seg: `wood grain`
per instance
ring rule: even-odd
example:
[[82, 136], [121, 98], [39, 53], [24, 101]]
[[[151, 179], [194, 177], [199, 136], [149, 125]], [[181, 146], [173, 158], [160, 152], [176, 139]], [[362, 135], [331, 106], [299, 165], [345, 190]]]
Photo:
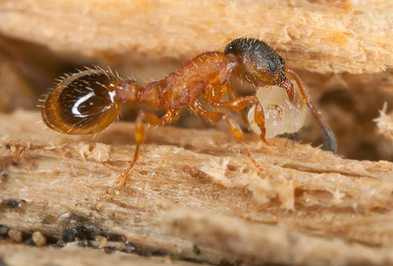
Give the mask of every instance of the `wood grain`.
[[176, 59], [182, 61], [206, 51], [222, 50], [230, 40], [241, 37], [249, 37], [260, 38], [279, 50], [292, 67], [310, 70], [318, 73], [341, 72], [357, 73], [372, 72], [380, 72], [393, 67], [393, 31], [392, 2], [388, 0], [382, 1], [312, 1], [308, 0], [290, 1], [283, 0], [277, 1], [227, 1], [223, 0], [183, 1], [148, 0], [131, 1], [117, 0], [90, 0], [81, 2], [77, 0], [20, 0], [1, 0], [0, 5], [0, 33], [45, 45], [56, 51], [81, 54], [95, 57], [107, 62], [127, 63], [133, 61]]
[[393, 194], [392, 163], [384, 161], [376, 162], [348, 160], [306, 145], [297, 144], [284, 139], [272, 139], [273, 146], [261, 146], [255, 136], [247, 136], [248, 143], [258, 159], [268, 172], [267, 176], [260, 176], [235, 142], [225, 133], [213, 130], [192, 130], [166, 127], [148, 131], [147, 143], [142, 147], [142, 157], [133, 171], [130, 183], [122, 190], [115, 189], [111, 195], [105, 193], [133, 154], [132, 137], [133, 125], [120, 123], [93, 138], [61, 135], [35, 123], [41, 120], [38, 114], [19, 111], [10, 115], [0, 115], [1, 209], [0, 224], [22, 232], [27, 239], [36, 231], [40, 232], [52, 243], [63, 245], [70, 241], [89, 241], [90, 245], [100, 248], [98, 239], [104, 238], [121, 246], [132, 246], [137, 254], [145, 253], [211, 263], [243, 261], [248, 264], [273, 263], [313, 265], [334, 264], [393, 265], [392, 251], [393, 243]]

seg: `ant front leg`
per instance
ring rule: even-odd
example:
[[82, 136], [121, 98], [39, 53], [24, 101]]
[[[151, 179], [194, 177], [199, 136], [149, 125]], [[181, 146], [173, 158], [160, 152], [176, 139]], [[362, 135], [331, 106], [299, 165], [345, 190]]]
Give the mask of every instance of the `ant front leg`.
[[[249, 131], [250, 129], [250, 127], [247, 115], [247, 110], [244, 109], [238, 112], [244, 124], [248, 129]], [[233, 100], [238, 98], [238, 97], [232, 88], [228, 87], [227, 94], [229, 100]]]
[[311, 97], [308, 91], [303, 83], [301, 79], [295, 71], [289, 68], [285, 68], [285, 72], [289, 73], [295, 80], [297, 84], [298, 88], [303, 100], [303, 103], [307, 105], [312, 112], [314, 116], [318, 122], [323, 132], [324, 149], [329, 150], [335, 152], [337, 151], [337, 143], [335, 135], [328, 124], [324, 121], [320, 113], [314, 105], [311, 100]]
[[147, 112], [142, 110], [139, 111], [135, 125], [134, 137], [136, 142], [136, 147], [132, 159], [129, 163], [127, 167], [120, 176], [116, 180], [114, 184], [121, 187], [125, 186], [128, 180], [128, 175], [130, 171], [135, 165], [139, 157], [140, 149], [141, 146], [144, 141], [145, 137], [145, 133], [144, 122], [150, 126], [160, 126], [174, 122], [179, 117], [179, 111], [175, 110], [169, 111], [160, 119], [155, 113]]
[[247, 96], [235, 98], [224, 102], [216, 101], [210, 98], [205, 96], [205, 100], [215, 107], [220, 108], [224, 108], [231, 111], [239, 112], [250, 106], [255, 105], [254, 120], [261, 132], [260, 134], [260, 138], [265, 144], [269, 144], [265, 137], [266, 133], [265, 122], [265, 118], [264, 111], [261, 104], [256, 96]]

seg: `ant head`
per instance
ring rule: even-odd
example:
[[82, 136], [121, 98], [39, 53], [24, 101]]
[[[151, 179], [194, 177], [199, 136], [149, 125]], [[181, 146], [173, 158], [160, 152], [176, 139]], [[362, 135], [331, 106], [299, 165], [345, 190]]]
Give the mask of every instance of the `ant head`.
[[51, 91], [47, 97], [42, 111], [42, 115], [45, 123], [51, 128], [58, 131], [69, 134], [90, 134], [98, 132], [104, 129], [117, 119], [121, 112], [122, 103], [117, 93], [121, 79], [108, 70], [96, 69], [89, 69], [67, 76]]
[[226, 46], [225, 51], [226, 54], [232, 55], [238, 60], [239, 65], [235, 71], [240, 78], [248, 81], [258, 86], [263, 85], [275, 85], [280, 86], [287, 90], [287, 87], [293, 86], [291, 82], [285, 77], [285, 62], [272, 47], [257, 39], [247, 38], [241, 38], [233, 41]]

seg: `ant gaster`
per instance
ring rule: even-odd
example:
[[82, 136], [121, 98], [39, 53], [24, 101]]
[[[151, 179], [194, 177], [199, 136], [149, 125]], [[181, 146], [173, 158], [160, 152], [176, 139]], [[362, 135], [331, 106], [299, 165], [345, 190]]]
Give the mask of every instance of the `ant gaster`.
[[[201, 116], [213, 124], [223, 120], [228, 124], [233, 138], [242, 145], [244, 151], [258, 169], [263, 170], [244, 142], [244, 138], [241, 128], [232, 118], [230, 113], [218, 111], [224, 109], [236, 112], [240, 112], [251, 106], [255, 105], [255, 121], [260, 130], [260, 139], [266, 143], [265, 134], [265, 119], [263, 109], [256, 96], [236, 97], [230, 85], [230, 79], [234, 76], [257, 86], [266, 85], [276, 85], [282, 87], [286, 92], [290, 101], [294, 101], [295, 91], [293, 84], [285, 74], [289, 74], [296, 82], [303, 102], [311, 109], [323, 132], [324, 148], [330, 150], [336, 151], [336, 142], [334, 134], [326, 123], [322, 119], [320, 114], [313, 104], [309, 94], [299, 76], [291, 69], [286, 66], [284, 61], [273, 48], [260, 40], [249, 38], [240, 38], [229, 43], [226, 47], [224, 52], [205, 52], [183, 64], [177, 70], [161, 80], [150, 83], [143, 87], [137, 84], [136, 80], [124, 80], [110, 71], [97, 68], [84, 70], [72, 75], [66, 76], [47, 96], [42, 112], [43, 119], [50, 128], [68, 134], [91, 134], [101, 131], [107, 127], [119, 117], [123, 103], [142, 103], [166, 112], [161, 118], [154, 113], [143, 110], [139, 110], [136, 121], [134, 134], [136, 145], [133, 157], [128, 166], [115, 182], [120, 185], [126, 184], [128, 174], [138, 159], [140, 147], [145, 137], [144, 124], [151, 126], [162, 126], [175, 122], [179, 117], [181, 109], [187, 108], [191, 113]], [[204, 102], [217, 109], [217, 111], [208, 111], [204, 108]]]

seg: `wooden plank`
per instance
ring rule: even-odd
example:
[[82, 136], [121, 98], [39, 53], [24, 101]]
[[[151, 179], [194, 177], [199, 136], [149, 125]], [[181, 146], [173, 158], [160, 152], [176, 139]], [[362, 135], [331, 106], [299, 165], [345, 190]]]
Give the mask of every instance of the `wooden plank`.
[[180, 1], [147, 0], [135, 1], [113, 0], [102, 1], [98, 0], [81, 1], [75, 0], [23, 0], [19, 1], [3, 0], [0, 4], [0, 33], [42, 44], [58, 51], [79, 53], [100, 58], [106, 61], [121, 63], [138, 60], [149, 60], [177, 59], [182, 61], [205, 51], [222, 50], [230, 40], [241, 37], [249, 37], [260, 38], [281, 51], [283, 56], [291, 66], [322, 73], [333, 72], [361, 73], [366, 72], [380, 72], [393, 66], [393, 40], [391, 11], [393, 7], [391, 0], [377, 1], [311, 1], [307, 0], [293, 1], [256, 1], [250, 0], [229, 2], [225, 0]]
[[[392, 163], [384, 161], [376, 162], [348, 160], [306, 145], [300, 145], [284, 139], [272, 139], [273, 146], [260, 145], [255, 136], [247, 136], [249, 145], [269, 174], [260, 176], [247, 157], [240, 153], [240, 147], [225, 133], [212, 130], [192, 130], [166, 127], [148, 131], [147, 144], [143, 146], [140, 160], [131, 174], [132, 178], [124, 189], [106, 195], [108, 188], [126, 165], [133, 152], [132, 139], [133, 124], [119, 123], [93, 138], [63, 135], [52, 131], [37, 123], [40, 119], [39, 113], [17, 112], [10, 115], [0, 114], [0, 143], [1, 193], [0, 224], [22, 232], [24, 239], [29, 239], [33, 232], [40, 231], [50, 242], [89, 241], [96, 247], [97, 238], [128, 244], [143, 253], [174, 256], [180, 258], [213, 263], [241, 261], [245, 260], [249, 263], [266, 263], [271, 262], [294, 263], [294, 257], [288, 256], [273, 260], [254, 249], [248, 252], [228, 252], [228, 245], [236, 240], [236, 224], [241, 224], [240, 230], [247, 236], [256, 228], [261, 231], [253, 241], [257, 241], [260, 247], [269, 246], [275, 241], [289, 242], [288, 234], [280, 233], [276, 238], [258, 238], [263, 232], [271, 230], [285, 231], [297, 235], [302, 239], [311, 239], [309, 249], [300, 249], [296, 254], [299, 263], [313, 265], [318, 262], [335, 261], [336, 256], [307, 258], [314, 242], [319, 244], [318, 249], [326, 246], [339, 251], [340, 262], [348, 264], [361, 262], [365, 265], [393, 264], [391, 252], [393, 245], [393, 218], [391, 214], [393, 198]], [[277, 246], [276, 255], [283, 252], [294, 254], [292, 245]], [[210, 229], [220, 233], [220, 241], [208, 233]], [[178, 232], [184, 222], [189, 221], [188, 226]], [[168, 221], [168, 215], [178, 213]], [[239, 243], [244, 243], [246, 238], [242, 236]], [[190, 213], [198, 218], [189, 219]], [[223, 227], [227, 221], [229, 227]]]

